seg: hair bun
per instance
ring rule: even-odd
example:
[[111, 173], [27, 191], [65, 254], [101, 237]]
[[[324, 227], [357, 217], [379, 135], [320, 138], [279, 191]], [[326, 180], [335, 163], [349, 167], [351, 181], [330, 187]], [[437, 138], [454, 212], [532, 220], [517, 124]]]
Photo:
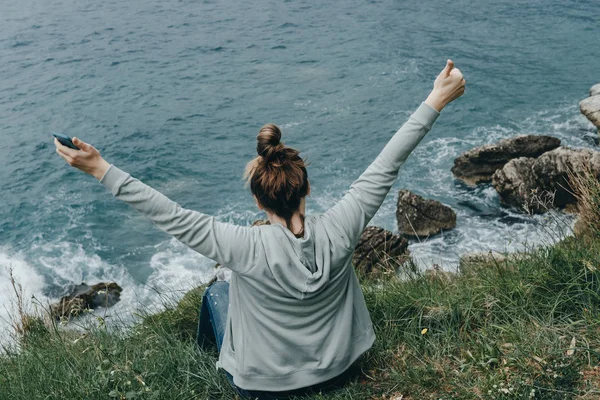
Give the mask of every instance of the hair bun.
[[277, 153], [284, 149], [284, 145], [281, 142], [281, 133], [280, 128], [273, 124], [265, 124], [260, 130], [257, 136], [257, 151], [258, 155], [268, 160], [272, 159]]

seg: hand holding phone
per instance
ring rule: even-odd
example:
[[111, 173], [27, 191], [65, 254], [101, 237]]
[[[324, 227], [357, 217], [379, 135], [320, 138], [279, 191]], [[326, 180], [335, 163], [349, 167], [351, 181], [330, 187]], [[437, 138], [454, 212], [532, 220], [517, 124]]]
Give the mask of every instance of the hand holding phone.
[[70, 137], [67, 136], [60, 133], [54, 132], [51, 134], [63, 145], [72, 149], [76, 150], [80, 150], [80, 148], [75, 145]]
[[57, 153], [70, 165], [95, 177], [100, 180], [104, 175], [110, 166], [101, 156], [99, 151], [90, 144], [84, 142], [77, 138], [71, 139], [61, 134], [53, 133]]

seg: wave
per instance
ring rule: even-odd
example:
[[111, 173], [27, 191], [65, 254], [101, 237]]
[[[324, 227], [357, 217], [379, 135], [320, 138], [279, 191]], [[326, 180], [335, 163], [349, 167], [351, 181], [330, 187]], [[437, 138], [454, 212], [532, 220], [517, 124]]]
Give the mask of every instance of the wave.
[[[16, 310], [14, 306], [15, 296], [11, 286], [8, 269], [12, 268], [15, 281], [22, 285], [25, 299], [35, 298], [34, 302], [47, 308], [49, 304], [58, 300], [67, 292], [72, 284], [78, 284], [84, 281], [89, 284], [105, 281], [114, 281], [123, 287], [120, 302], [108, 309], [102, 309], [95, 311], [108, 319], [112, 318], [115, 322], [128, 324], [132, 322], [137, 311], [154, 312], [162, 309], [164, 305], [177, 301], [190, 289], [208, 282], [214, 274], [214, 262], [198, 254], [173, 238], [155, 245], [155, 252], [150, 261], [148, 271], [132, 271], [121, 265], [112, 265], [93, 252], [93, 249], [84, 249], [81, 245], [62, 241], [45, 243], [41, 245], [32, 246], [27, 255], [22, 252], [16, 252], [9, 248], [0, 248], [0, 302], [3, 306], [0, 310], [0, 342], [8, 340], [11, 330], [11, 322]], [[33, 302], [28, 300], [29, 309], [33, 310]], [[145, 280], [139, 277], [146, 275]]]
[[45, 284], [43, 277], [37, 273], [36, 269], [30, 264], [19, 254], [10, 254], [9, 250], [5, 248], [0, 248], [0, 304], [3, 304], [0, 308], [0, 342], [7, 340], [11, 331], [12, 322], [16, 315], [16, 296], [10, 278], [10, 269], [17, 284], [22, 284], [24, 300], [30, 305], [30, 300], [32, 295], [42, 302], [47, 300], [42, 294]]

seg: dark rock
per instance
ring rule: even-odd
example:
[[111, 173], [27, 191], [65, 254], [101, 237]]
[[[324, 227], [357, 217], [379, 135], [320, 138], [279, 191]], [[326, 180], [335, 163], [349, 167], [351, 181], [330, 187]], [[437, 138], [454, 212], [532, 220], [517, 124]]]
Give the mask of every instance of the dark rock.
[[456, 227], [456, 213], [449, 207], [444, 205], [440, 202], [435, 200], [426, 199], [407, 190], [400, 190], [398, 194], [396, 217], [400, 233], [406, 236], [413, 237], [425, 237], [437, 234], [444, 230], [448, 230]]
[[598, 128], [600, 128], [600, 93], [595, 95], [587, 98], [583, 100], [579, 103], [580, 111]]
[[461, 180], [470, 185], [474, 185], [481, 182], [491, 181], [493, 175], [496, 170], [501, 169], [509, 160], [521, 157], [537, 157], [546, 152], [554, 149], [560, 146], [560, 140], [551, 136], [531, 135], [521, 135], [508, 139], [504, 139], [494, 144], [489, 144], [474, 148], [464, 153], [455, 159], [452, 172], [456, 178]]
[[101, 307], [111, 307], [119, 301], [122, 288], [115, 282], [100, 283], [90, 286], [84, 283], [75, 286], [70, 295], [62, 297], [60, 301], [51, 306], [51, 314], [56, 318], [76, 316], [85, 310], [89, 309], [93, 309]]
[[376, 275], [387, 269], [393, 269], [408, 259], [408, 242], [406, 238], [396, 235], [391, 232], [379, 227], [373, 226], [369, 226], [363, 232], [355, 248], [353, 255], [352, 261], [355, 268], [359, 273], [366, 275]]
[[501, 201], [505, 204], [524, 209], [529, 212], [540, 213], [556, 207], [563, 207], [576, 204], [577, 200], [569, 183], [569, 173], [591, 171], [597, 178], [600, 173], [600, 152], [587, 149], [573, 149], [566, 147], [559, 147], [535, 159], [531, 158], [521, 158], [512, 160], [494, 174], [492, 184], [499, 194]]

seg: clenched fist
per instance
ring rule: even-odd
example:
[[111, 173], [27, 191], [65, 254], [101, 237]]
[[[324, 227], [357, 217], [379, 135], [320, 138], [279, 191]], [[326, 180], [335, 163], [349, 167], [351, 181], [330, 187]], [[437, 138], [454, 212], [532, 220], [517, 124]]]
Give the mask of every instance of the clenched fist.
[[454, 63], [452, 60], [448, 60], [446, 66], [438, 76], [434, 83], [434, 87], [432, 91], [425, 102], [430, 106], [438, 111], [440, 111], [449, 103], [464, 94], [466, 82], [460, 70], [454, 67]]

